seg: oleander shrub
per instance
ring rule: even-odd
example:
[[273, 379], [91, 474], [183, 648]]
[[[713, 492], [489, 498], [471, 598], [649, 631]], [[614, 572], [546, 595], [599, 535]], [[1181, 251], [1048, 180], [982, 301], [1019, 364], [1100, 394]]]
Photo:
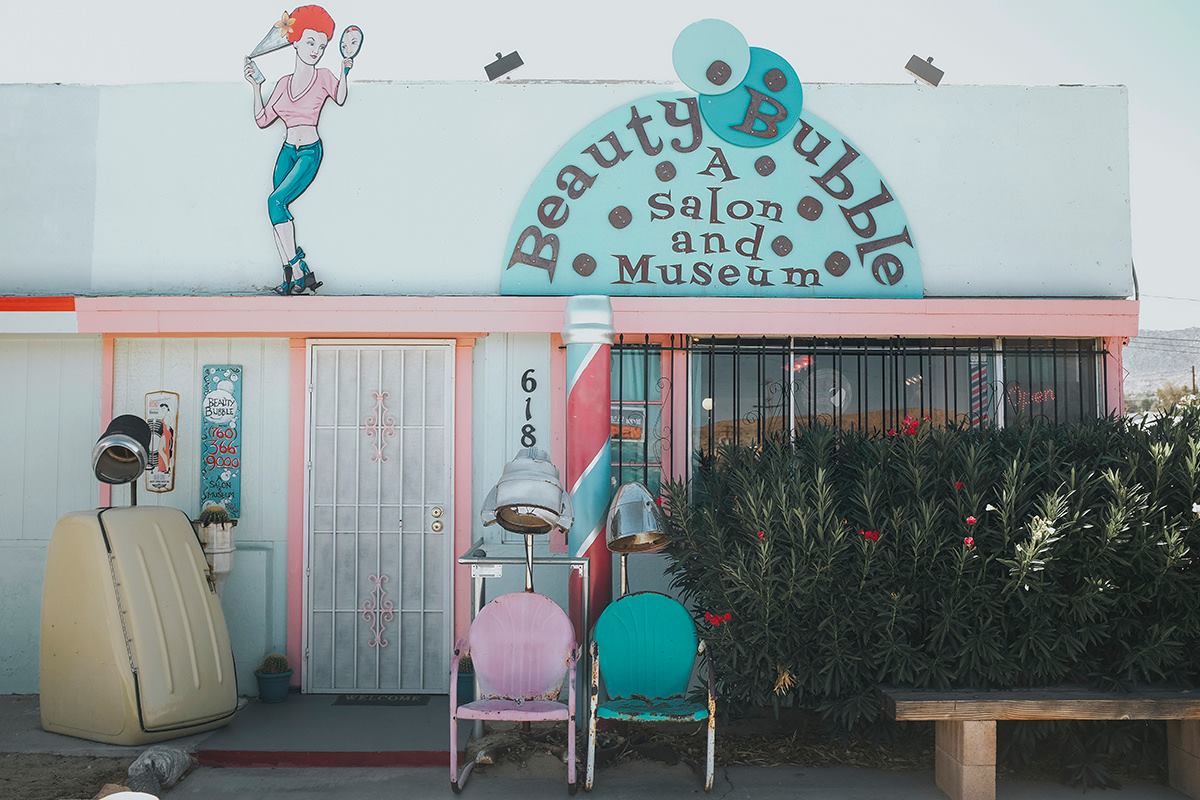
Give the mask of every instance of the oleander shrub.
[[[1200, 408], [1185, 405], [1143, 427], [1116, 418], [1063, 426], [1035, 423], [1004, 429], [937, 428], [911, 419], [899, 433], [876, 435], [821, 428], [802, 430], [793, 440], [726, 448], [700, 460], [689, 483], [664, 488], [673, 584], [691, 604], [709, 646], [723, 702], [732, 709], [787, 705], [815, 711], [846, 731], [872, 723], [881, 716], [880, 686], [936, 688], [1021, 688], [1069, 684], [1119, 690], [1144, 685], [1195, 686], [1200, 679], [1200, 506]], [[1040, 730], [1033, 726], [1012, 744], [1017, 752], [1031, 750]], [[1074, 776], [1085, 783], [1104, 783], [1103, 776]], [[1076, 748], [1095, 753], [1095, 743]]]

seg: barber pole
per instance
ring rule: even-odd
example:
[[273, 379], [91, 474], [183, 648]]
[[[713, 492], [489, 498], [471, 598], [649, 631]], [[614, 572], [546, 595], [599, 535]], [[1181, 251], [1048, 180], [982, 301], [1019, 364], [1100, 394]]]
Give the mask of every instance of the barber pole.
[[[611, 555], [607, 549], [604, 528], [611, 495], [611, 349], [613, 334], [611, 304], [607, 296], [578, 296], [568, 299], [563, 333], [567, 363], [566, 476], [575, 511], [574, 523], [568, 534], [568, 549], [572, 556], [589, 558], [589, 616], [579, 634], [582, 640], [611, 599]], [[570, 611], [573, 620], [579, 620], [582, 597], [582, 577], [572, 571], [570, 589]]]
[[969, 358], [969, 365], [970, 407], [969, 414], [970, 424], [974, 427], [982, 427], [987, 425], [989, 421], [989, 406], [990, 402], [988, 361], [990, 357], [982, 354], [971, 354]]

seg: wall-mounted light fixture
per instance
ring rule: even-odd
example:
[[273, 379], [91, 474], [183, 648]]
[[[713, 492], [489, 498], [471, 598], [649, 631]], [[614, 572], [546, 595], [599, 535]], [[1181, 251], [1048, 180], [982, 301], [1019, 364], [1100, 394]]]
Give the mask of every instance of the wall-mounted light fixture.
[[570, 495], [562, 486], [558, 470], [550, 461], [546, 452], [536, 448], [524, 448], [506, 465], [498, 482], [490, 491], [484, 501], [480, 516], [485, 526], [499, 524], [503, 529], [524, 535], [526, 556], [526, 591], [533, 592], [532, 563], [532, 536], [547, 534], [557, 529], [568, 530], [573, 522], [573, 508]]
[[130, 483], [131, 505], [137, 506], [136, 489], [137, 480], [145, 471], [148, 463], [151, 432], [148, 423], [140, 417], [133, 415], [121, 415], [112, 420], [93, 448], [92, 459], [94, 473], [100, 482], [116, 485]]
[[944, 71], [934, 66], [932, 57], [922, 59], [914, 54], [906, 64], [905, 69], [916, 78], [930, 86], [937, 87], [944, 75]]
[[523, 65], [523, 61], [517, 52], [515, 51], [507, 55], [503, 55], [499, 52], [496, 53], [496, 60], [486, 65], [485, 66], [485, 72], [489, 81], [493, 81], [514, 70]]

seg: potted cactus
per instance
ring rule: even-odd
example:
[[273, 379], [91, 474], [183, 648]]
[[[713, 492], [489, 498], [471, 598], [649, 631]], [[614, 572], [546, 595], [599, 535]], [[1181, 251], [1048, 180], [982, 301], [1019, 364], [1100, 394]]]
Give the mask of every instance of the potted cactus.
[[462, 706], [475, 700], [475, 677], [471, 660], [469, 655], [462, 657], [460, 662], [457, 687], [451, 687], [457, 690], [457, 704]]
[[273, 653], [266, 656], [255, 673], [258, 684], [260, 701], [266, 703], [279, 703], [287, 699], [292, 671], [286, 656], [278, 653]]
[[204, 507], [197, 521], [200, 538], [217, 593], [221, 594], [227, 577], [232, 567], [232, 559], [235, 548], [233, 530], [237, 524], [237, 520], [232, 519], [224, 505], [212, 503]]

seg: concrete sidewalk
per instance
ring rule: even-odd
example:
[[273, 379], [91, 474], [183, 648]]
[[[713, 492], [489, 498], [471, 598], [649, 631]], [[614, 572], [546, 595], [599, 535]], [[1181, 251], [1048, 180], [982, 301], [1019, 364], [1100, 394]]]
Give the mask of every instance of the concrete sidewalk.
[[[41, 729], [38, 695], [0, 695], [0, 753], [37, 753], [70, 756], [115, 757], [136, 757], [150, 745], [126, 746], [106, 744], [47, 732]], [[213, 733], [210, 731], [168, 741], [164, 744], [194, 752]]]
[[[380, 798], [451, 798], [447, 770], [430, 768], [369, 769], [229, 769], [199, 768], [165, 796], [169, 799], [241, 800], [252, 797], [261, 800], [376, 800]], [[728, 800], [937, 800], [945, 798], [934, 786], [932, 767], [927, 771], [909, 773], [846, 768], [805, 769], [794, 767], [734, 767], [719, 770], [711, 798]], [[635, 762], [599, 772], [593, 796], [607, 800], [672, 800], [705, 798], [700, 779], [686, 766], [667, 767], [657, 763]], [[540, 765], [523, 773], [513, 767], [481, 768], [471, 778], [463, 793], [491, 800], [518, 800], [565, 795], [565, 770], [548, 771]], [[998, 800], [1081, 800], [1085, 795], [1072, 788], [1053, 784], [1021, 781], [999, 783]], [[1183, 796], [1166, 787], [1143, 784], [1101, 794], [1113, 800], [1180, 800]]]

